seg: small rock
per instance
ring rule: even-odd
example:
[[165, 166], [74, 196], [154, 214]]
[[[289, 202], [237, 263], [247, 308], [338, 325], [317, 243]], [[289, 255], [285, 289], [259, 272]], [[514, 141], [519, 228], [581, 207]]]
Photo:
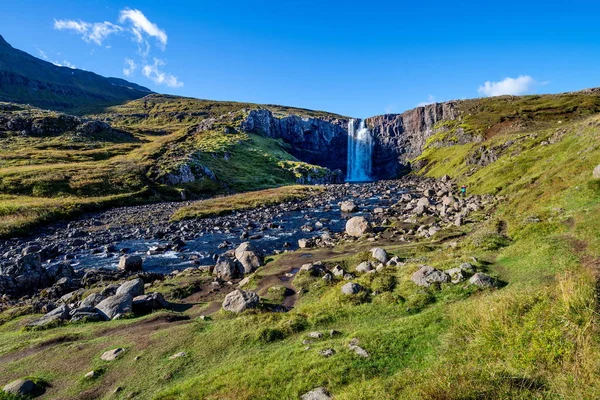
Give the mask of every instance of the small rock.
[[340, 205], [341, 212], [346, 213], [353, 213], [358, 211], [359, 210], [357, 205], [352, 201], [343, 201]]
[[109, 350], [102, 354], [101, 359], [102, 360], [107, 361], [111, 361], [115, 360], [121, 356], [124, 352], [125, 350], [122, 348], [115, 348], [117, 349]]
[[179, 352], [175, 354], [174, 354], [169, 357], [170, 360], [173, 360], [179, 358], [186, 357], [186, 353], [184, 352]]
[[596, 179], [600, 179], [600, 164], [594, 168], [593, 173], [593, 178]]
[[319, 339], [323, 337], [323, 333], [318, 331], [314, 331], [307, 334], [307, 337], [312, 338]]
[[320, 349], [319, 354], [324, 357], [329, 357], [334, 355], [335, 354], [335, 350], [331, 348], [327, 348], [325, 349], [321, 350]]

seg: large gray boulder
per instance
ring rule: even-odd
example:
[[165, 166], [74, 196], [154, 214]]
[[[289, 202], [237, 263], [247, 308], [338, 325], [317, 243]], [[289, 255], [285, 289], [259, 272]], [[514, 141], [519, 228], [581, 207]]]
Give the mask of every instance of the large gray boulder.
[[356, 283], [352, 282], [347, 282], [349, 283], [344, 284], [341, 289], [342, 294], [347, 295], [351, 295], [359, 293], [362, 289], [362, 286]]
[[165, 300], [163, 295], [158, 292], [154, 292], [138, 296], [133, 299], [132, 304], [132, 309], [135, 314], [143, 314], [162, 309], [169, 308], [170, 306], [169, 302]]
[[99, 293], [93, 293], [84, 299], [83, 299], [80, 304], [80, 308], [95, 308], [99, 303], [105, 299], [105, 298], [106, 297]]
[[388, 260], [388, 255], [386, 251], [383, 249], [378, 247], [371, 249], [371, 251], [372, 257], [378, 261], [384, 264], [386, 264]]
[[110, 350], [103, 353], [100, 358], [104, 361], [113, 361], [120, 357], [125, 351], [123, 348], [115, 348], [117, 349]]
[[244, 269], [240, 263], [235, 259], [222, 255], [217, 259], [217, 261], [212, 274], [221, 279], [229, 281], [229, 280], [242, 278], [244, 275]]
[[28, 324], [28, 326], [35, 327], [40, 327], [49, 325], [53, 324], [57, 324], [69, 319], [70, 317], [70, 308], [66, 305], [57, 308], [44, 315], [44, 316]]
[[372, 227], [370, 223], [366, 218], [361, 216], [357, 216], [352, 218], [347, 221], [345, 229], [346, 229], [346, 233], [350, 236], [355, 237], [360, 237], [363, 235], [372, 231]]
[[238, 313], [248, 309], [256, 308], [259, 303], [259, 299], [258, 295], [253, 292], [245, 291], [238, 289], [228, 294], [225, 298], [222, 304], [222, 308], [227, 311]]
[[593, 177], [596, 179], [600, 179], [600, 164], [594, 168], [593, 173]]
[[361, 263], [355, 268], [355, 271], [363, 273], [365, 273], [369, 272], [374, 269], [372, 265], [369, 261], [365, 261]]
[[476, 273], [469, 279], [469, 283], [482, 288], [487, 288], [496, 287], [499, 285], [498, 284], [497, 280], [490, 276], [484, 273]]
[[342, 201], [340, 205], [341, 212], [348, 213], [353, 213], [358, 211], [358, 206], [352, 201]]
[[143, 267], [143, 261], [140, 255], [131, 255], [129, 256], [125, 255], [120, 258], [118, 266], [119, 269], [129, 272], [135, 272], [142, 271]]
[[133, 297], [127, 293], [111, 296], [107, 298], [101, 302], [96, 306], [96, 310], [101, 317], [106, 320], [111, 320], [123, 316], [132, 312], [132, 307]]
[[250, 273], [262, 265], [263, 261], [262, 257], [257, 249], [249, 242], [243, 242], [235, 251], [235, 257], [242, 265], [244, 269], [244, 273]]
[[128, 281], [122, 284], [116, 291], [116, 295], [128, 294], [132, 297], [140, 296], [144, 294], [144, 281], [140, 278], [136, 278], [136, 279]]
[[321, 387], [319, 387], [301, 396], [301, 400], [331, 400], [332, 398], [329, 393], [325, 388]]
[[36, 384], [32, 380], [19, 379], [8, 384], [4, 386], [3, 391], [8, 394], [16, 396], [23, 396], [28, 398], [40, 396], [44, 391], [44, 389]]
[[423, 266], [417, 271], [412, 275], [411, 279], [416, 285], [424, 287], [428, 287], [433, 284], [449, 282], [451, 277], [445, 273], [430, 266]]

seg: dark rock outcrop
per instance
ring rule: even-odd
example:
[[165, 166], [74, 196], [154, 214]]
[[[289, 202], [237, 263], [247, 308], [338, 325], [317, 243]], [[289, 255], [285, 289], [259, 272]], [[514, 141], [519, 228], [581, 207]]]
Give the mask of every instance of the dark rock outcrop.
[[373, 158], [373, 175], [379, 179], [387, 179], [397, 177], [410, 170], [409, 161], [422, 153], [426, 142], [435, 132], [434, 126], [439, 122], [445, 120], [453, 120], [459, 117], [455, 102], [429, 104], [423, 107], [418, 107], [400, 114], [388, 114], [372, 117], [366, 120], [367, 127], [371, 130], [374, 139]]
[[303, 118], [296, 115], [292, 115], [281, 118], [275, 117], [270, 110], [264, 109], [250, 111], [246, 119], [242, 121], [240, 128], [244, 132], [259, 134], [274, 138], [280, 138], [291, 145], [289, 152], [299, 159], [305, 162], [322, 166], [334, 170], [338, 169], [346, 172], [348, 142], [347, 133], [348, 120], [328, 117], [318, 118]]

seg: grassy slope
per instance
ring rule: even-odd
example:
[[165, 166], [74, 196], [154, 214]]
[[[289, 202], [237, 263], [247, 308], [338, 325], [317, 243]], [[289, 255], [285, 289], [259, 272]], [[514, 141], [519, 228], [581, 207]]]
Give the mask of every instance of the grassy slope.
[[[467, 236], [447, 242], [390, 246], [387, 250], [407, 260], [406, 267], [388, 269], [382, 274], [360, 277], [358, 282], [382, 294], [351, 303], [338, 294], [343, 281], [329, 285], [318, 279], [299, 276], [294, 283], [308, 290], [294, 310], [288, 314], [248, 313], [236, 318], [219, 312], [211, 321], [195, 319], [187, 323], [150, 328], [161, 313], [144, 318], [96, 324], [68, 326], [40, 332], [19, 332], [18, 327], [31, 317], [20, 317], [0, 326], [0, 354], [9, 356], [22, 349], [24, 357], [0, 363], [0, 375], [13, 378], [31, 375], [51, 382], [53, 397], [76, 398], [86, 391], [94, 397], [123, 398], [134, 392], [141, 398], [180, 399], [292, 399], [317, 386], [325, 385], [339, 399], [473, 399], [488, 398], [519, 399], [542, 398], [588, 399], [600, 397], [600, 353], [595, 295], [600, 241], [600, 182], [591, 178], [591, 171], [600, 159], [598, 115], [584, 120], [517, 133], [500, 134], [480, 144], [430, 149], [425, 153], [422, 173], [433, 176], [448, 174], [469, 185], [470, 192], [495, 193], [506, 197], [497, 208], [476, 216], [477, 223], [461, 228]], [[497, 291], [475, 291], [466, 285], [448, 286], [438, 290], [417, 290], [408, 279], [422, 262], [444, 269], [469, 260], [472, 255], [478, 258], [478, 266], [509, 283]], [[515, 141], [497, 161], [483, 168], [465, 164], [469, 154], [480, 146], [496, 146], [509, 140]], [[372, 243], [335, 248], [334, 254], [316, 249], [313, 258], [332, 258], [343, 265], [355, 266]], [[317, 341], [308, 352], [301, 342], [307, 331], [337, 329], [342, 335]], [[286, 268], [299, 260], [296, 254], [275, 257], [259, 275]], [[101, 351], [123, 345], [128, 352], [115, 363], [99, 362]], [[372, 355], [368, 359], [357, 358], [346, 346], [353, 336]], [[93, 368], [104, 370], [102, 377], [86, 381], [82, 375]], [[329, 359], [317, 355], [318, 349], [333, 347], [338, 353]], [[59, 337], [76, 339], [51, 347], [42, 345]], [[182, 350], [189, 356], [169, 361], [168, 356]], [[116, 385], [125, 389], [118, 395], [111, 394]], [[188, 314], [193, 318], [200, 312], [194, 307]]]
[[[260, 107], [254, 104], [201, 100], [169, 96], [154, 95], [147, 98], [108, 108], [105, 113], [92, 116], [98, 119], [107, 119], [115, 129], [123, 130], [122, 134], [105, 135], [83, 138], [70, 131], [55, 136], [30, 138], [11, 133], [0, 139], [0, 237], [26, 231], [42, 222], [65, 217], [81, 211], [99, 209], [105, 207], [166, 199], [180, 199], [180, 191], [185, 189], [188, 194], [203, 196], [260, 189], [295, 183], [299, 169], [318, 174], [324, 170], [298, 161], [286, 151], [286, 145], [281, 141], [254, 135], [223, 133], [223, 127], [235, 125], [248, 109]], [[207, 178], [173, 188], [162, 184], [160, 178], [188, 160], [194, 156], [195, 162], [209, 168], [217, 176], [217, 182]], [[328, 114], [315, 111], [274, 106], [267, 106], [280, 116], [290, 113], [306, 116], [319, 116]], [[19, 105], [13, 113], [31, 116], [56, 118], [59, 114]], [[228, 115], [215, 129], [194, 134], [194, 129], [204, 118], [216, 118]]]

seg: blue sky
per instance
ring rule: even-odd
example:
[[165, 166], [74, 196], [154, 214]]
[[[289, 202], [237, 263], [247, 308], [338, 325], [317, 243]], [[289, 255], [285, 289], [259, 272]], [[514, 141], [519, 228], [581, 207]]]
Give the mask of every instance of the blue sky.
[[551, 93], [600, 86], [600, 26], [597, 22], [600, 5], [593, 2], [517, 2], [433, 1], [263, 1], [203, 0], [196, 1], [22, 0], [3, 2], [0, 14], [0, 34], [15, 47], [55, 63], [71, 65], [103, 75], [125, 78], [158, 92], [210, 99], [279, 104], [331, 111], [350, 116], [363, 117], [390, 112], [401, 112], [423, 103], [498, 94]]

